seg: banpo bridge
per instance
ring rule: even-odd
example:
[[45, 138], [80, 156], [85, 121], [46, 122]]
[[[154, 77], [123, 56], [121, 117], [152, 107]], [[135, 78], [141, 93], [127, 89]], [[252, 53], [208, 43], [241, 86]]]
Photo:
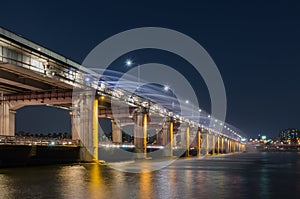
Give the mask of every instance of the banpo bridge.
[[[161, 149], [160, 156], [174, 156], [178, 150], [182, 150], [188, 156], [191, 149], [195, 150], [198, 156], [208, 154], [218, 154], [245, 151], [244, 139], [236, 128], [224, 122], [218, 120], [203, 111], [200, 114], [200, 120], [190, 115], [180, 115], [176, 110], [158, 103], [150, 97], [146, 98], [137, 93], [133, 94], [127, 91], [113, 86], [113, 82], [110, 77], [99, 78], [96, 72], [13, 33], [0, 27], [0, 136], [15, 136], [15, 115], [18, 109], [25, 106], [44, 105], [53, 106], [68, 109], [70, 113], [72, 126], [72, 139], [83, 145], [82, 160], [88, 161], [97, 160], [107, 150], [99, 151], [99, 147], [121, 148], [126, 146], [134, 148], [134, 153], [129, 153], [137, 158], [146, 158], [150, 148]], [[112, 136], [110, 141], [105, 143], [99, 142], [99, 134], [101, 126], [97, 123], [99, 118], [110, 118], [112, 126]], [[123, 126], [132, 126], [133, 145], [125, 144], [122, 140]], [[149, 143], [150, 136], [154, 137], [155, 142]], [[214, 128], [217, 124], [223, 128]], [[167, 100], [164, 104], [171, 104]]]

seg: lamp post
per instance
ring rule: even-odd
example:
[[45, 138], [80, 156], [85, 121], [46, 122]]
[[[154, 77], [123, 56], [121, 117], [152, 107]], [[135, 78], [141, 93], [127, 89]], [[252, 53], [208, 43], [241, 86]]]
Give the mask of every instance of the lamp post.
[[[175, 89], [174, 89], [167, 85], [164, 86], [164, 91], [166, 92], [171, 91], [172, 93], [172, 97], [175, 96]], [[175, 104], [173, 100], [172, 103], [172, 108], [174, 108]]]
[[[138, 78], [138, 88], [140, 85], [140, 68], [139, 64], [137, 64], [137, 68], [138, 72], [137, 76]], [[134, 64], [131, 59], [127, 59], [125, 62], [126, 66], [129, 67], [130, 67]]]

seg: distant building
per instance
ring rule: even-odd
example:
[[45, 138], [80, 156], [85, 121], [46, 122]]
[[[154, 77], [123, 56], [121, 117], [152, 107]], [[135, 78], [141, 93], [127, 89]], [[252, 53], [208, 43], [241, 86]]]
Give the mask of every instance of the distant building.
[[299, 142], [300, 140], [300, 131], [297, 129], [293, 128], [289, 128], [289, 129], [282, 130], [279, 134], [279, 138], [280, 142], [284, 143], [285, 144], [289, 144], [293, 143], [295, 144]]

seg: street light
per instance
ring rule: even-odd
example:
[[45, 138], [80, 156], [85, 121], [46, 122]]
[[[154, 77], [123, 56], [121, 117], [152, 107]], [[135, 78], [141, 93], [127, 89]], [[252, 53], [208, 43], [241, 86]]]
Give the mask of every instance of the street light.
[[126, 63], [127, 66], [131, 66], [132, 65], [132, 61], [129, 59], [127, 59], [125, 63]]
[[[133, 65], [134, 64], [131, 59], [127, 59], [125, 62], [126, 66], [129, 67]], [[139, 65], [137, 65], [138, 73], [138, 87], [140, 84], [140, 69]]]
[[[174, 95], [175, 97], [175, 89], [172, 89], [170, 86], [166, 85], [164, 87], [164, 91], [166, 92], [171, 91], [172, 93], [171, 92], [172, 95], [172, 99]], [[175, 104], [173, 100], [172, 103], [172, 108], [174, 108]], [[168, 93], [168, 96], [170, 96], [170, 93]]]
[[165, 87], [164, 85], [164, 90], [167, 91], [171, 88], [167, 85]]
[[175, 89], [170, 87], [169, 85], [165, 85], [164, 88], [165, 93], [166, 92], [170, 91], [172, 94], [172, 96], [175, 96]]

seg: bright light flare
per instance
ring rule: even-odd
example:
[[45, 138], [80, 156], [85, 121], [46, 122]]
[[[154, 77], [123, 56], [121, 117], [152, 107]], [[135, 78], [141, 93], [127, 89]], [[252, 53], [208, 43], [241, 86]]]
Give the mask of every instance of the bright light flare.
[[170, 87], [166, 85], [165, 87], [164, 85], [164, 90], [167, 91], [171, 88]]
[[128, 59], [127, 61], [126, 59], [126, 64], [127, 66], [131, 66], [132, 65], [132, 61]]

